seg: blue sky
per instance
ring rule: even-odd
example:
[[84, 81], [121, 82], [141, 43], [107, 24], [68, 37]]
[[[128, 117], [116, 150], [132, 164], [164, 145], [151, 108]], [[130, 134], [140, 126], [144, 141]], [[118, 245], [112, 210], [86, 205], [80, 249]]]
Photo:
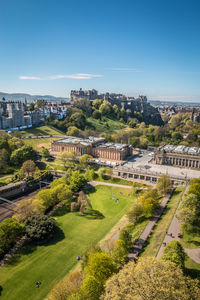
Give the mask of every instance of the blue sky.
[[0, 30], [0, 91], [9, 92], [23, 92], [33, 94], [51, 94], [57, 96], [68, 96], [71, 89], [89, 89], [94, 88], [102, 92], [106, 91], [123, 93], [129, 95], [146, 94], [149, 99], [156, 99], [190, 101], [200, 101], [200, 0], [106, 0], [5, 0], [0, 0], [1, 23]]

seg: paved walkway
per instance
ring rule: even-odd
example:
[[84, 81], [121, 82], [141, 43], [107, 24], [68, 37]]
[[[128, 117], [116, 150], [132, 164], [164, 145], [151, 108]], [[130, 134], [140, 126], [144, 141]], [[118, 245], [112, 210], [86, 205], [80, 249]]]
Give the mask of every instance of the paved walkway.
[[180, 221], [177, 219], [176, 214], [179, 208], [181, 202], [188, 190], [189, 186], [187, 186], [182, 196], [178, 206], [171, 223], [169, 227], [168, 232], [167, 232], [159, 251], [157, 255], [157, 258], [161, 258], [164, 250], [165, 245], [169, 243], [174, 240], [180, 241], [180, 238], [177, 236], [180, 234], [181, 226]]
[[197, 263], [200, 264], [200, 248], [190, 249], [184, 248], [185, 253], [193, 260]]
[[89, 181], [89, 184], [93, 186], [102, 185], [112, 186], [122, 188], [127, 188], [132, 189], [132, 186], [128, 185], [124, 185], [109, 183], [98, 181]]
[[149, 237], [152, 232], [154, 227], [160, 218], [172, 195], [173, 191], [172, 189], [171, 192], [164, 197], [160, 205], [156, 211], [154, 215], [150, 220], [142, 233], [131, 250], [131, 253], [129, 253], [128, 258], [129, 260], [133, 260], [135, 261], [138, 257], [138, 256], [144, 247]]

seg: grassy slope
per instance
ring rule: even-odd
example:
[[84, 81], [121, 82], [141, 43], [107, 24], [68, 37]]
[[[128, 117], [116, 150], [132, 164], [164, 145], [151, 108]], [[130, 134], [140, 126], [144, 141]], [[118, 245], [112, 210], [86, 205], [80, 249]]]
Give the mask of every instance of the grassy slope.
[[[116, 129], [117, 130], [127, 127], [124, 124], [118, 121], [113, 120], [108, 118], [106, 118], [106, 122], [104, 121], [97, 120], [92, 118], [89, 118], [88, 121], [89, 124], [97, 130], [97, 131], [102, 133], [103, 132], [113, 133]], [[105, 126], [105, 123], [109, 124], [107, 125], [109, 126]]]
[[51, 142], [55, 140], [57, 140], [60, 138], [40, 138], [38, 139], [25, 139], [23, 140], [25, 144], [25, 145], [32, 146], [36, 151], [40, 151], [41, 152], [43, 147], [48, 148], [52, 147], [51, 146]]
[[154, 230], [152, 235], [149, 240], [149, 242], [141, 256], [152, 256], [156, 257], [164, 238], [173, 218], [175, 212], [177, 208], [182, 195], [184, 188], [180, 187], [175, 190], [175, 191], [161, 219], [158, 223]]
[[22, 131], [20, 132], [24, 135], [22, 136], [26, 136], [43, 135], [63, 135], [65, 134], [61, 131], [53, 127], [49, 126], [42, 126], [35, 128], [31, 128], [24, 131]]
[[[2, 294], [2, 299], [11, 300], [21, 299], [20, 300], [32, 299], [36, 300], [44, 298], [54, 284], [68, 273], [76, 265], [76, 256], [81, 255], [89, 248], [91, 244], [96, 243], [103, 238], [128, 210], [133, 201], [131, 196], [127, 195], [131, 192], [123, 188], [110, 187], [104, 186], [97, 186], [96, 191], [90, 194], [90, 198], [94, 209], [98, 210], [106, 217], [103, 219], [92, 219], [78, 215], [78, 213], [70, 213], [60, 217], [57, 217], [57, 221], [64, 235], [64, 239], [61, 234], [57, 235], [56, 239], [43, 246], [37, 246], [32, 252], [22, 255], [17, 263], [9, 266], [5, 266], [0, 269], [0, 282], [3, 289]], [[42, 281], [41, 287], [38, 290], [35, 286], [35, 281]], [[119, 198], [119, 204], [114, 201], [109, 198], [114, 197]], [[59, 235], [61, 238], [59, 241]]]

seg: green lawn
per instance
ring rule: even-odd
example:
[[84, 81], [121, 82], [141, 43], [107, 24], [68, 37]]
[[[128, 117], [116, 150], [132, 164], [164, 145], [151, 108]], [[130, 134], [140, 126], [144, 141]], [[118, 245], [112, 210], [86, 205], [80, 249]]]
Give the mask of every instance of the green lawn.
[[41, 151], [43, 147], [48, 148], [52, 147], [51, 146], [51, 142], [55, 140], [57, 140], [60, 138], [40, 138], [38, 139], [24, 139], [23, 141], [26, 145], [31, 146], [37, 151]]
[[[133, 203], [133, 198], [129, 195], [130, 191], [129, 189], [106, 186], [97, 186], [89, 195], [94, 209], [104, 215], [104, 219], [95, 219], [95, 216], [90, 215], [86, 216], [81, 216], [77, 213], [70, 213], [57, 217], [57, 222], [59, 225], [60, 230], [52, 241], [42, 246], [38, 246], [30, 248], [26, 251], [24, 250], [25, 254], [21, 255], [16, 262], [11, 265], [7, 265], [0, 268], [0, 284], [3, 288], [2, 293], [2, 299], [11, 300], [32, 300], [44, 299], [54, 284], [66, 275], [77, 263], [76, 258], [77, 255], [82, 255], [91, 245], [100, 241], [123, 216]], [[35, 286], [36, 281], [43, 282], [38, 290]], [[118, 204], [111, 197], [119, 198]]]
[[89, 118], [88, 121], [89, 125], [92, 127], [94, 127], [94, 131], [95, 130], [102, 133], [103, 132], [113, 133], [115, 130], [119, 130], [126, 127], [127, 126], [118, 121], [113, 120], [108, 118], [106, 118], [106, 121], [97, 120], [93, 118]]
[[183, 187], [180, 187], [175, 190], [167, 207], [162, 217], [155, 228], [152, 235], [149, 240], [147, 245], [144, 250], [141, 256], [151, 256], [156, 257], [167, 231], [170, 225], [180, 200], [183, 193], [184, 189]]
[[24, 136], [47, 135], [63, 135], [65, 134], [61, 131], [53, 127], [49, 126], [42, 126], [35, 128], [31, 128], [24, 131], [21, 131], [21, 132], [23, 135]]

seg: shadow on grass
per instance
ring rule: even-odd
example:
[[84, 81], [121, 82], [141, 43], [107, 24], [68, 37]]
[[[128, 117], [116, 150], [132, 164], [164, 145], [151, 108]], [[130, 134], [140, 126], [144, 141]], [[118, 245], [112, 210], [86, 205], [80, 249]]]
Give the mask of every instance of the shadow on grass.
[[186, 275], [192, 278], [192, 279], [196, 279], [200, 280], [200, 270], [195, 269], [191, 269], [185, 268], [184, 272], [185, 274]]
[[3, 288], [4, 287], [0, 286], [0, 297], [3, 289]]
[[69, 212], [70, 210], [69, 204], [68, 206], [66, 205], [62, 205], [64, 206], [59, 207], [55, 210], [51, 216], [53, 217], [62, 216]]
[[58, 227], [56, 225], [55, 229], [54, 234], [51, 239], [44, 241], [33, 241], [21, 247], [6, 263], [6, 265], [15, 265], [19, 262], [22, 255], [27, 255], [35, 251], [38, 245], [39, 246], [46, 246], [53, 245], [57, 243], [65, 238], [64, 232]]
[[86, 190], [85, 189], [85, 194], [88, 194], [96, 192], [96, 188], [93, 186], [89, 184], [88, 185], [88, 186]]
[[53, 237], [47, 241], [43, 243], [40, 243], [41, 246], [46, 246], [53, 245], [59, 242], [65, 238], [65, 235], [61, 228], [60, 228], [57, 226], [56, 225]]
[[77, 215], [88, 219], [95, 219], [93, 220], [98, 219], [104, 219], [105, 217], [102, 213], [97, 210], [91, 209], [87, 209], [84, 214], [77, 213]]

